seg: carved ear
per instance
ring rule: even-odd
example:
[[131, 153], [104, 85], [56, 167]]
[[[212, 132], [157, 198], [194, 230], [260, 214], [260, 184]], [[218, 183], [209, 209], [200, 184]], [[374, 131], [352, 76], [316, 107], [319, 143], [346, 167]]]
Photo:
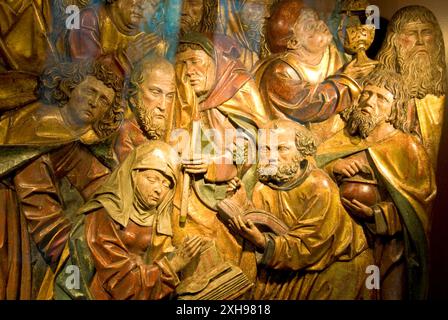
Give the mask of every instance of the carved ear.
[[304, 159], [300, 161], [300, 166], [301, 170], [304, 170], [308, 165], [308, 160], [306, 159]]
[[297, 40], [298, 39], [292, 38], [287, 41], [287, 48], [290, 49], [297, 49], [299, 45], [299, 41]]

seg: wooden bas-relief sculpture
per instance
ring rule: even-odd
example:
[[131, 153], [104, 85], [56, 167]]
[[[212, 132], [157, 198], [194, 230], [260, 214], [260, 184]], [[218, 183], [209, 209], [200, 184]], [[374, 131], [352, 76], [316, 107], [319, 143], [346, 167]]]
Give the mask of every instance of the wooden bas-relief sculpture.
[[[437, 163], [443, 126], [446, 80], [445, 46], [440, 26], [431, 10], [418, 5], [399, 8], [391, 18], [376, 58], [367, 51], [378, 34], [364, 0], [334, 1], [333, 21], [311, 1], [293, 0], [102, 0], [0, 1], [0, 300], [214, 300], [218, 299], [283, 300], [335, 299], [354, 300], [418, 300], [428, 298], [432, 209], [437, 193]], [[79, 14], [69, 24], [68, 6], [77, 6]], [[70, 285], [72, 269], [78, 270], [76, 286]], [[371, 270], [378, 270], [378, 280], [369, 277]]]

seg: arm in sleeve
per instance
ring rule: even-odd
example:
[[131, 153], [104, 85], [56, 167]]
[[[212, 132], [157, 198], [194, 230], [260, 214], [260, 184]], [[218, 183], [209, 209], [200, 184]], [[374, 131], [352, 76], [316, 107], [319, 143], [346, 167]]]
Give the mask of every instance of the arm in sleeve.
[[126, 299], [137, 299], [141, 300], [160, 299], [173, 292], [179, 281], [178, 277], [165, 257], [157, 261], [150, 265], [143, 263], [142, 259], [138, 259], [128, 251], [119, 234], [119, 230], [120, 226], [110, 218], [104, 208], [89, 214], [86, 220], [86, 232], [87, 242], [95, 264], [96, 274], [103, 289], [115, 299], [119, 300]]

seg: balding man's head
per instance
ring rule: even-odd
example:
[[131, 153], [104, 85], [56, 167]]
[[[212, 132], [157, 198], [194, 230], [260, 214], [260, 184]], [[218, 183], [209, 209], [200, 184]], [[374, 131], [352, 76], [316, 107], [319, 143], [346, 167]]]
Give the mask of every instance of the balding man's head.
[[266, 128], [269, 132], [266, 140], [260, 142], [260, 159], [258, 167], [259, 179], [263, 182], [271, 182], [277, 184], [287, 183], [302, 174], [306, 168], [307, 161], [306, 158], [314, 155], [316, 150], [316, 144], [311, 132], [301, 125], [295, 122], [287, 120], [274, 120], [269, 123]]

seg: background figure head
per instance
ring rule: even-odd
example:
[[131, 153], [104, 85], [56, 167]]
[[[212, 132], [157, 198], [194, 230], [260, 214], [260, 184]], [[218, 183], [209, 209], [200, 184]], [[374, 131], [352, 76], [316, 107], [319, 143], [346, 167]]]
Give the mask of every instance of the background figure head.
[[293, 34], [293, 27], [300, 13], [300, 10], [305, 6], [302, 0], [282, 0], [271, 8], [271, 16], [267, 23], [266, 34], [269, 48], [272, 53], [277, 53], [286, 51], [287, 47], [287, 43]]
[[104, 0], [106, 4], [110, 6], [111, 12], [114, 18], [119, 20], [119, 23], [130, 29], [137, 29], [144, 23], [146, 18], [150, 16], [152, 17], [160, 0]]
[[125, 108], [123, 96], [123, 80], [111, 71], [104, 65], [97, 62], [89, 61], [75, 63], [61, 63], [55, 67], [51, 67], [45, 70], [41, 77], [40, 95], [44, 103], [54, 105], [58, 105], [61, 109], [61, 113], [67, 125], [77, 131], [84, 132], [93, 129], [100, 140], [110, 136], [118, 129], [121, 124]]
[[408, 97], [403, 79], [399, 74], [383, 69], [376, 69], [363, 84], [364, 88], [356, 105], [344, 112], [343, 116], [347, 121], [347, 127], [350, 134], [354, 135], [359, 134], [362, 138], [366, 138], [378, 125], [388, 122], [398, 129], [404, 132], [409, 132], [408, 111]]
[[216, 21], [217, 12], [217, 4], [219, 0], [189, 0], [187, 1], [183, 0], [181, 9], [180, 18], [180, 34], [183, 35], [189, 32], [213, 32]]
[[323, 54], [331, 42], [332, 36], [325, 22], [319, 18], [318, 13], [313, 8], [301, 8], [299, 15], [293, 26], [291, 35], [287, 42], [287, 49], [292, 50], [305, 52], [312, 54]]
[[129, 100], [130, 106], [141, 128], [149, 140], [163, 138], [166, 132], [169, 112], [172, 110], [176, 93], [176, 88], [174, 66], [167, 60], [160, 57], [154, 56], [146, 58], [136, 65], [131, 75], [129, 93]]
[[306, 170], [308, 166], [308, 158], [314, 156], [317, 148], [315, 140], [311, 132], [303, 126], [295, 122], [287, 120], [275, 120], [270, 122], [266, 128], [268, 130], [266, 139], [260, 141], [259, 150], [260, 157], [258, 165], [258, 172], [259, 180], [264, 183], [271, 182], [275, 184], [283, 184], [301, 176]]
[[400, 73], [404, 78], [404, 80], [407, 85], [407, 89], [412, 97], [422, 98], [428, 94], [439, 96], [444, 94], [446, 89], [446, 74], [445, 51], [442, 33], [439, 25], [433, 13], [428, 9], [422, 6], [407, 6], [397, 11], [391, 19], [383, 45], [377, 56], [379, 61], [383, 68]]
[[186, 77], [181, 81], [188, 81], [192, 87], [197, 97], [203, 96], [210, 92], [216, 81], [216, 57], [212, 41], [204, 35], [195, 33], [189, 33], [183, 38], [181, 40], [177, 50], [176, 63], [182, 73], [181, 77]]
[[267, 20], [271, 17], [271, 7], [279, 0], [243, 0], [238, 2], [240, 2], [239, 15], [242, 28], [248, 40], [252, 50], [264, 56], [266, 55], [266, 50], [268, 50], [265, 37]]

